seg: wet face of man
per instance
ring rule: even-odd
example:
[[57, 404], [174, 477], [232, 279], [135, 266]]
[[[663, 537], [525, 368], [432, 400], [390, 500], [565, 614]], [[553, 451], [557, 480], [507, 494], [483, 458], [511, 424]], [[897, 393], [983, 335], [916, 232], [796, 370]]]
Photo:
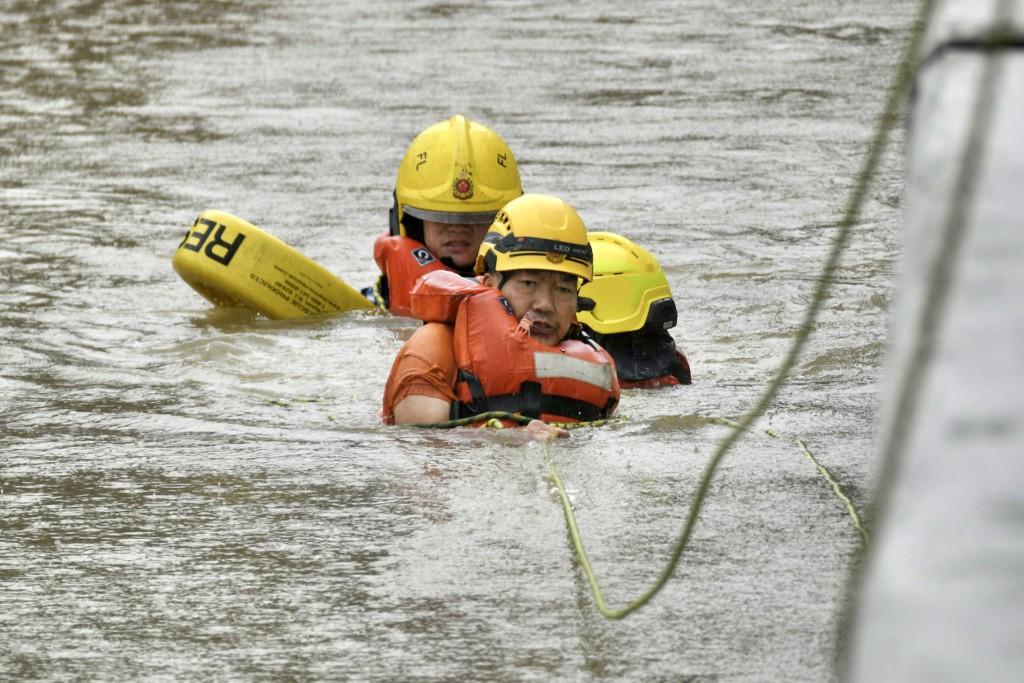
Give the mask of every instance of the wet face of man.
[[[563, 340], [575, 318], [577, 306], [577, 277], [565, 273], [541, 270], [519, 270], [510, 272], [501, 290], [518, 318], [526, 318], [531, 321], [531, 337], [545, 344], [556, 345]], [[483, 281], [490, 286], [497, 286], [501, 276], [489, 272]]]
[[436, 256], [441, 259], [448, 258], [459, 268], [469, 268], [475, 263], [479, 249], [490, 223], [457, 224], [451, 223], [444, 223], [424, 220], [423, 225], [425, 246]]

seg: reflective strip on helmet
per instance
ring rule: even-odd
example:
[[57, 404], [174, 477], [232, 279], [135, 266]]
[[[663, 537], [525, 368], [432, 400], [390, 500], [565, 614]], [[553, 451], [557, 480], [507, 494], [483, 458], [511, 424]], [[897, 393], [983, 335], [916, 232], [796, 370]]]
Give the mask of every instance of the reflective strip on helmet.
[[534, 352], [535, 371], [538, 378], [565, 378], [587, 383], [610, 392], [612, 383], [612, 369], [610, 364], [602, 364], [590, 362], [560, 353]]
[[[558, 254], [558, 262], [550, 257], [557, 252], [539, 252], [529, 251], [506, 254], [502, 269], [498, 270], [497, 250], [492, 248], [486, 250], [482, 258], [478, 257], [478, 273], [491, 272], [508, 272], [516, 270], [551, 270], [575, 275], [588, 283], [591, 279], [592, 265], [589, 261], [575, 258], [565, 258]], [[575, 269], [563, 267], [571, 265], [583, 271], [578, 273]], [[499, 289], [506, 283], [503, 277]], [[520, 262], [513, 261], [520, 258]]]
[[516, 237], [513, 233], [509, 233], [495, 243], [494, 248], [501, 253], [537, 253], [542, 255], [551, 252], [559, 254], [571, 260], [581, 261], [589, 265], [593, 262], [593, 255], [592, 248], [589, 242], [582, 244], [574, 244], [558, 240], [547, 239], [538, 237]]
[[[513, 259], [526, 257], [543, 258], [548, 262], [548, 265], [566, 262], [577, 264], [586, 268], [591, 269], [591, 262], [587, 260], [580, 258], [565, 257], [556, 252], [550, 251], [545, 252], [535, 251], [517, 251], [506, 255], [509, 260]], [[518, 266], [510, 262], [511, 269], [526, 269], [530, 266]]]
[[490, 231], [485, 234], [483, 242], [492, 245], [494, 244], [504, 236], [504, 233], [494, 231]]
[[418, 208], [403, 204], [403, 211], [408, 214], [417, 218], [434, 222], [456, 224], [491, 224], [497, 211], [471, 212], [455, 212], [435, 211]]

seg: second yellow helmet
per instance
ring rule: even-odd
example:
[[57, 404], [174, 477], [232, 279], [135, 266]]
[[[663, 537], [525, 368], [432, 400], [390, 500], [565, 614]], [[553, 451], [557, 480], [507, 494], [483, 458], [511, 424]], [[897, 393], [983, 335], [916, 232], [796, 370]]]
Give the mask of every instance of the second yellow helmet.
[[665, 275], [654, 256], [647, 250], [622, 236], [607, 232], [590, 232], [589, 239], [594, 251], [594, 279], [580, 288], [579, 296], [596, 302], [592, 310], [578, 312], [578, 320], [597, 333], [604, 335], [638, 331], [653, 333], [673, 327], [677, 324], [677, 310]]

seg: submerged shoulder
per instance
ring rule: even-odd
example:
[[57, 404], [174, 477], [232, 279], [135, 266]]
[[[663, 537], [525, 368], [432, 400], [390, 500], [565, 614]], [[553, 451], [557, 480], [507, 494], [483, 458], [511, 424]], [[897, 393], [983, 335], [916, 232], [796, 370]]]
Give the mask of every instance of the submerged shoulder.
[[437, 322], [429, 322], [420, 327], [411, 337], [410, 342], [417, 339], [417, 343], [428, 345], [446, 345], [450, 346], [453, 338], [453, 329], [450, 324]]
[[431, 365], [444, 367], [454, 366], [453, 333], [452, 326], [444, 323], [433, 322], [425, 324], [416, 330], [403, 347], [401, 355], [426, 361]]

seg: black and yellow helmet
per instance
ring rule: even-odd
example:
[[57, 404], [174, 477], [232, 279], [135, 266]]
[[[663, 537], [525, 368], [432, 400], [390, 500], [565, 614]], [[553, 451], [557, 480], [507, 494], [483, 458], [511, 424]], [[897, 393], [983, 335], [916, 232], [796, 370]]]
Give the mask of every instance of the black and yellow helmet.
[[422, 241], [422, 220], [447, 223], [490, 223], [499, 209], [512, 199], [522, 194], [521, 182], [516, 161], [509, 147], [500, 136], [485, 126], [458, 115], [447, 120], [430, 126], [417, 135], [408, 148], [398, 170], [391, 213], [391, 232]]
[[646, 333], [653, 333], [671, 328], [677, 324], [677, 310], [665, 275], [654, 256], [647, 250], [621, 235], [605, 232], [590, 232], [589, 238], [594, 254], [594, 275], [592, 280], [581, 287], [579, 295], [582, 299], [592, 299], [595, 305], [589, 310], [583, 310], [578, 313], [578, 320], [602, 336], [642, 330]]
[[586, 282], [593, 278], [593, 251], [589, 242], [585, 225], [575, 209], [561, 199], [547, 195], [525, 194], [506, 204], [497, 214], [481, 246], [476, 265], [476, 272], [480, 274], [487, 272], [504, 273], [510, 271], [527, 269], [553, 271], [572, 274]]

